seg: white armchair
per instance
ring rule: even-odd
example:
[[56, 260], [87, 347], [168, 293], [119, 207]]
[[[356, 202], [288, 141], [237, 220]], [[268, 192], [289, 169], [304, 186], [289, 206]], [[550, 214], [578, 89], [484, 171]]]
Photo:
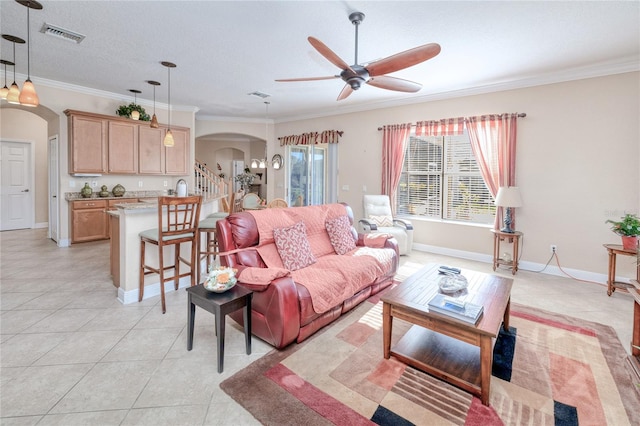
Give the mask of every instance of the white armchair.
[[413, 239], [413, 227], [410, 221], [393, 217], [390, 202], [389, 196], [385, 195], [365, 195], [363, 199], [364, 205], [364, 217], [359, 222], [364, 233], [376, 232], [392, 234], [398, 242], [399, 251], [400, 255], [405, 255], [410, 253], [412, 249]]

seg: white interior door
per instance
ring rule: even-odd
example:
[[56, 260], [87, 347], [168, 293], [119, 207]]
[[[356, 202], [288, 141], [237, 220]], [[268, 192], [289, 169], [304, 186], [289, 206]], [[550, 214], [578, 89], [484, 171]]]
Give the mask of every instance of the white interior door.
[[58, 188], [59, 181], [58, 180], [59, 163], [58, 156], [58, 139], [57, 135], [49, 138], [49, 154], [49, 217], [48, 221], [49, 229], [49, 238], [50, 238], [58, 243], [59, 224], [58, 213], [59, 209]]
[[31, 143], [2, 141], [0, 149], [0, 162], [1, 166], [0, 177], [0, 231], [31, 228], [33, 224], [33, 216], [32, 173], [32, 148]]

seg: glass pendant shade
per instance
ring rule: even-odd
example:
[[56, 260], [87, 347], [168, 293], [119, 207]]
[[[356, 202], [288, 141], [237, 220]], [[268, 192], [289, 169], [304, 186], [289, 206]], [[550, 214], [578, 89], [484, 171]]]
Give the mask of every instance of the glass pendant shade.
[[20, 104], [19, 95], [20, 97], [20, 91], [18, 86], [14, 81], [10, 88], [8, 93], [7, 96], [7, 102], [11, 103], [12, 104]]
[[139, 120], [140, 116], [140, 115], [139, 111], [133, 110], [131, 113], [131, 119], [135, 120]]
[[27, 79], [23, 85], [23, 89], [19, 96], [19, 103], [24, 106], [35, 107], [39, 105], [39, 99], [34, 86], [30, 78], [30, 9], [41, 10], [43, 7], [39, 2], [34, 0], [16, 0], [21, 4], [27, 8]]
[[266, 168], [266, 163], [264, 159], [261, 159], [259, 164], [258, 167], [258, 168], [262, 169]]
[[258, 167], [258, 163], [254, 158], [251, 163], [251, 168], [256, 168]]
[[6, 100], [8, 95], [9, 89], [6, 85], [4, 87], [0, 89], [0, 97], [2, 100]]
[[14, 65], [14, 63], [3, 59], [0, 61], [4, 66], [4, 85], [5, 86], [0, 89], [0, 97], [2, 100], [6, 100], [8, 95], [9, 89], [7, 86], [7, 78], [6, 66], [9, 65]]
[[159, 126], [159, 125], [156, 114], [154, 113], [151, 120], [150, 125], [151, 128], [158, 128]]
[[27, 79], [23, 85], [23, 87], [19, 97], [19, 101], [21, 105], [26, 106], [33, 107], [37, 107], [39, 104], [39, 99], [34, 86], [31, 80]]
[[159, 128], [159, 125], [157, 117], [155, 112], [156, 106], [156, 86], [159, 86], [160, 84], [159, 82], [151, 80], [150, 79], [147, 83], [153, 86], [153, 113], [150, 125], [151, 128]]
[[280, 168], [280, 164], [279, 162], [275, 162], [273, 165], [273, 168], [277, 170]]
[[163, 143], [165, 147], [173, 147], [174, 145], [174, 141], [172, 133], [170, 129], [167, 130]]

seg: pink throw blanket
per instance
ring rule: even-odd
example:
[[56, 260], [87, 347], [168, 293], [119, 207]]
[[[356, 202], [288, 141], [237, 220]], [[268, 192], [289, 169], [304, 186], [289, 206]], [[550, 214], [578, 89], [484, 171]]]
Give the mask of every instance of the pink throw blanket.
[[359, 247], [344, 255], [337, 255], [333, 249], [325, 225], [326, 221], [346, 214], [346, 208], [340, 204], [300, 207], [286, 209], [269, 209], [249, 212], [255, 217], [260, 237], [260, 245], [257, 249], [265, 264], [270, 268], [284, 268], [273, 239], [273, 228], [287, 227], [304, 220], [311, 249], [317, 259], [315, 264], [290, 273], [294, 281], [308, 289], [315, 313], [323, 313], [338, 305], [389, 271], [395, 253], [393, 249]]

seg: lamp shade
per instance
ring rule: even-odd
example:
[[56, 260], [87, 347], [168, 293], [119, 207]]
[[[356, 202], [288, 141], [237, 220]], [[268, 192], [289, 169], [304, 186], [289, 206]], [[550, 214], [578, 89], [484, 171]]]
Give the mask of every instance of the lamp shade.
[[39, 99], [33, 84], [28, 78], [23, 85], [22, 91], [20, 93], [19, 98], [20, 104], [24, 106], [35, 107], [39, 106]]
[[518, 187], [500, 187], [497, 194], [495, 201], [495, 205], [502, 207], [520, 207], [523, 205], [521, 195]]
[[12, 104], [20, 104], [19, 95], [20, 95], [20, 91], [18, 86], [14, 81], [10, 88], [8, 93], [7, 96], [7, 101]]
[[173, 147], [174, 145], [174, 139], [172, 133], [170, 129], [169, 128], [166, 132], [165, 137], [163, 142], [164, 146], [169, 147]]

